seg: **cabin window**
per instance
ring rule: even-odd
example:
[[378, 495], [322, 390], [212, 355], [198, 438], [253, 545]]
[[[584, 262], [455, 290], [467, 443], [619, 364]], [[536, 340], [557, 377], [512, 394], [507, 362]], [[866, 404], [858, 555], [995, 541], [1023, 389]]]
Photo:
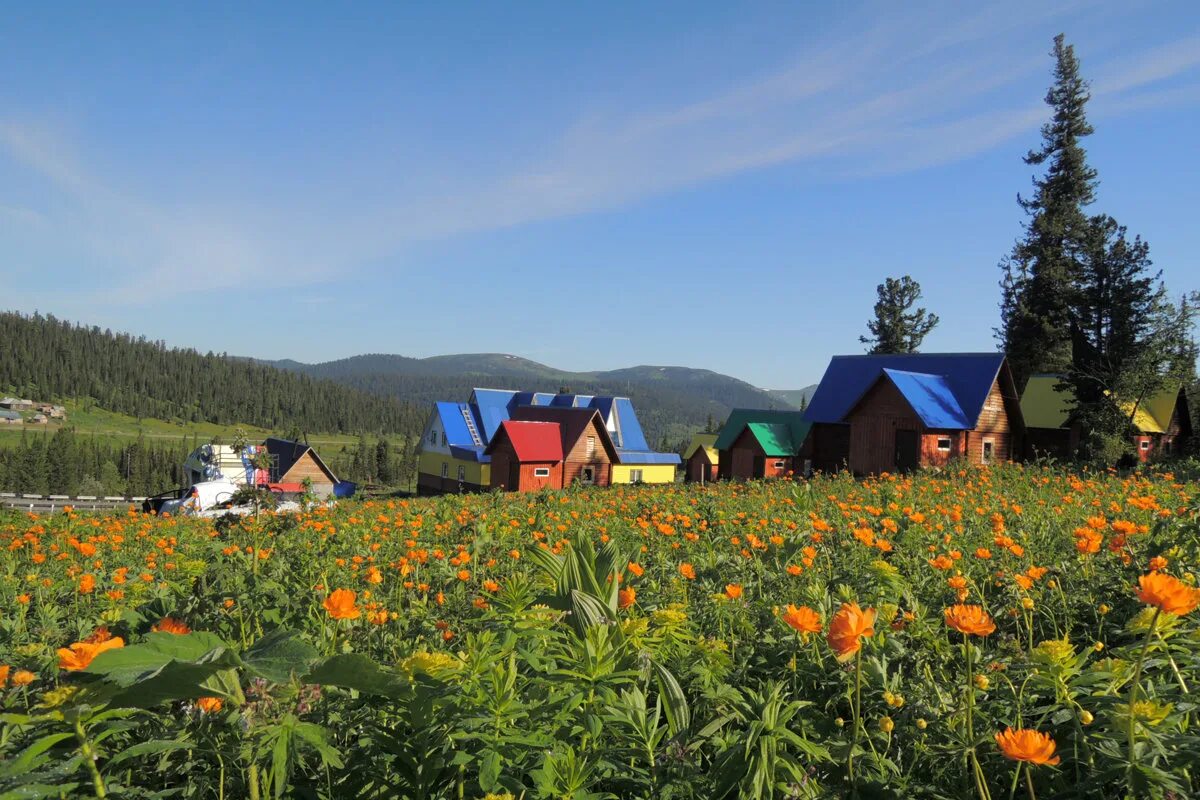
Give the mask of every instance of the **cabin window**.
[[594, 468], [590, 467], [585, 467], [581, 470], [580, 477], [580, 482], [587, 484], [593, 484], [595, 480]]
[[988, 464], [992, 463], [994, 454], [994, 443], [989, 440], [985, 440], [982, 444], [982, 455], [981, 462], [984, 464]]
[[939, 437], [937, 440], [937, 449], [940, 451], [949, 451], [951, 448], [951, 439], [947, 437]]
[[431, 430], [429, 436], [429, 442], [432, 446], [437, 444], [437, 430]]
[[594, 457], [596, 448], [596, 440], [594, 436], [588, 436], [586, 443], [586, 457], [590, 458]]
[[1140, 448], [1143, 450], [1148, 450], [1150, 447], [1150, 442], [1147, 440], [1142, 440], [1140, 443]]
[[776, 460], [774, 463], [774, 469], [785, 469], [785, 461], [781, 460]]
[[447, 478], [449, 474], [449, 467], [447, 462], [443, 462], [441, 466], [441, 478]]
[[465, 481], [465, 467], [460, 465], [457, 469], [457, 478], [460, 483]]
[[446, 447], [448, 443], [447, 437], [444, 430], [441, 435], [441, 443], [443, 447]]
[[550, 475], [550, 469], [547, 467], [535, 467], [533, 473], [534, 477], [541, 478], [548, 478]]
[[643, 480], [643, 470], [639, 469], [630, 469], [630, 483], [641, 483]]

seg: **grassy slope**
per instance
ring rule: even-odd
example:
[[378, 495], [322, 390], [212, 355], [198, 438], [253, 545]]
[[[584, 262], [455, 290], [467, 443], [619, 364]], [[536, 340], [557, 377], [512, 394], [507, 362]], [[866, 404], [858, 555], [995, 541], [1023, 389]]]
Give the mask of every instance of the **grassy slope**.
[[[136, 438], [140, 434], [151, 440], [178, 439], [195, 437], [201, 442], [208, 442], [218, 436], [225, 442], [230, 442], [240, 427], [251, 440], [260, 440], [276, 432], [252, 426], [225, 426], [211, 423], [178, 423], [154, 419], [142, 419], [98, 408], [90, 403], [86, 405], [67, 401], [67, 422], [53, 421], [46, 425], [0, 426], [0, 447], [11, 446], [19, 443], [23, 429], [32, 435], [47, 432], [51, 433], [65, 426], [73, 427], [78, 434], [95, 436], [123, 443]], [[308, 442], [315, 446], [338, 447], [355, 444], [358, 440], [355, 436], [336, 434], [308, 434]], [[388, 437], [394, 443], [399, 443], [401, 436]]]

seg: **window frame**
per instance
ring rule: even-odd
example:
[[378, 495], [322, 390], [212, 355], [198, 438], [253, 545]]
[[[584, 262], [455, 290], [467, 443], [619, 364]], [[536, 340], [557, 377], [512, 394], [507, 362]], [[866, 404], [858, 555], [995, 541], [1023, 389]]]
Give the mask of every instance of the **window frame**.
[[[938, 436], [936, 444], [938, 451], [949, 452], [952, 448], [952, 437], [942, 437]], [[945, 447], [941, 446], [943, 442], [945, 442]]]
[[550, 478], [550, 467], [533, 467], [533, 477], [538, 478]]
[[995, 444], [993, 439], [984, 439], [981, 444], [981, 464], [990, 464], [994, 462], [995, 458]]
[[446, 480], [449, 476], [449, 466], [448, 462], [442, 462], [441, 469], [441, 477]]

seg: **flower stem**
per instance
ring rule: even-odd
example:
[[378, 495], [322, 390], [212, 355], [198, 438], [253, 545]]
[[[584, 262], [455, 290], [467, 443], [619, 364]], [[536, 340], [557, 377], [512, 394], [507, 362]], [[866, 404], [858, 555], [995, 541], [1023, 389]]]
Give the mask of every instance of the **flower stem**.
[[1033, 781], [1032, 780], [1032, 765], [1027, 763], [1025, 766], [1025, 770], [1026, 784], [1030, 800], [1036, 800]]
[[1141, 647], [1133, 675], [1128, 704], [1128, 731], [1129, 763], [1127, 778], [1131, 782], [1136, 763], [1135, 747], [1136, 743], [1136, 721], [1135, 706], [1137, 702], [1140, 688], [1140, 679], [1145, 658], [1151, 641], [1154, 635], [1157, 621], [1161, 613], [1161, 609], [1156, 608]]
[[92, 779], [95, 797], [100, 798], [107, 798], [107, 790], [102, 777], [96, 765], [96, 756], [80, 720], [76, 719], [74, 723], [74, 732], [79, 744], [81, 757]]
[[861, 648], [856, 652], [855, 661], [855, 688], [852, 707], [852, 723], [854, 727], [847, 762], [847, 769], [852, 788], [855, 788], [854, 759], [854, 752], [858, 743], [861, 724], [860, 720], [861, 708], [861, 665], [862, 653]]

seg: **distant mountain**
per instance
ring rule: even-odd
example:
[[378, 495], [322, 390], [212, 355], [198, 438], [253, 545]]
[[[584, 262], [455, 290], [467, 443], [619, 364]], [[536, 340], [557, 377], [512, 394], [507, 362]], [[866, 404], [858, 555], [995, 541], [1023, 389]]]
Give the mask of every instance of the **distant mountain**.
[[358, 389], [412, 403], [465, 399], [474, 386], [556, 392], [561, 388], [584, 394], [612, 394], [628, 396], [635, 402], [644, 427], [656, 447], [664, 439], [672, 449], [687, 441], [693, 432], [707, 425], [710, 420], [720, 424], [734, 407], [791, 408], [791, 401], [740, 380], [710, 370], [646, 365], [607, 371], [574, 372], [562, 370], [510, 354], [482, 353], [437, 356], [421, 359], [389, 354], [366, 354], [324, 363], [308, 364], [292, 361], [267, 362], [273, 366], [343, 383]]
[[810, 401], [818, 386], [817, 384], [812, 384], [801, 389], [789, 390], [768, 390], [771, 396], [791, 406], [798, 408], [805, 406]]

